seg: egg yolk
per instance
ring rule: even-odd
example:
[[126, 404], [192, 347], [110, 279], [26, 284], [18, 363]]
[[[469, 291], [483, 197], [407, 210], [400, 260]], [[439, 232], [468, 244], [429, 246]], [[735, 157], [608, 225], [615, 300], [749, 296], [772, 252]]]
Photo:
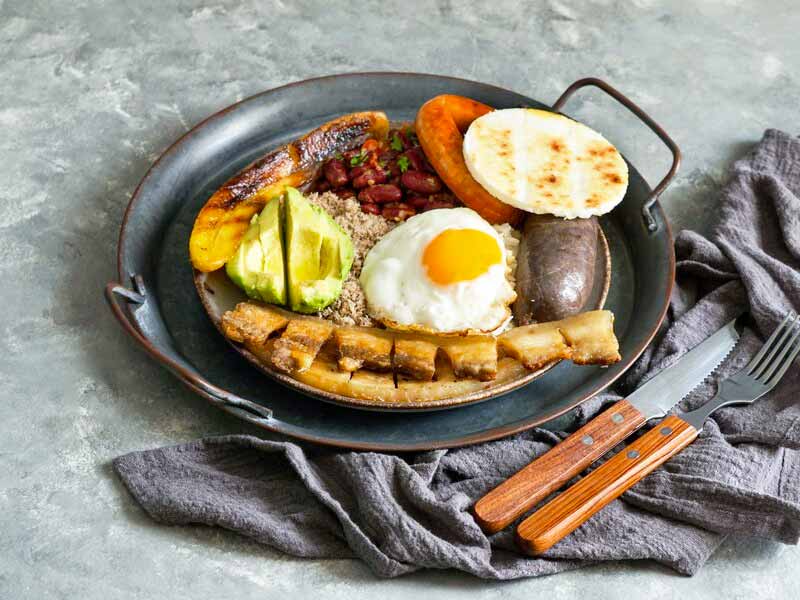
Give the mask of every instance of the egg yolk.
[[494, 237], [482, 231], [474, 229], [449, 229], [440, 233], [428, 243], [423, 252], [422, 261], [430, 280], [441, 285], [445, 285], [474, 279], [485, 273], [493, 265], [502, 263], [502, 250]]

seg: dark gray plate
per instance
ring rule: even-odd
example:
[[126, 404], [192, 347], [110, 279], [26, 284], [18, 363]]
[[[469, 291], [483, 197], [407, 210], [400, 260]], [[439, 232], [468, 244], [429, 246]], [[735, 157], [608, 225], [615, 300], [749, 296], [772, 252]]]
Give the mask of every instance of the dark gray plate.
[[[623, 360], [610, 368], [578, 367], [563, 362], [522, 389], [478, 404], [433, 412], [401, 413], [373, 412], [320, 402], [269, 380], [233, 351], [213, 326], [195, 293], [188, 255], [188, 239], [195, 216], [205, 201], [221, 183], [267, 150], [287, 142], [335, 116], [359, 110], [383, 109], [392, 120], [411, 120], [424, 100], [441, 93], [462, 94], [499, 108], [522, 106], [550, 108], [526, 96], [484, 84], [434, 75], [387, 73], [368, 73], [326, 77], [293, 84], [256, 95], [210, 117], [171, 146], [145, 176], [126, 210], [118, 248], [118, 263], [120, 283], [110, 283], [105, 292], [114, 313], [126, 330], [143, 348], [198, 393], [225, 410], [268, 429], [310, 441], [355, 448], [383, 450], [414, 450], [456, 446], [497, 438], [532, 427], [570, 410], [614, 381], [637, 358], [657, 330], [666, 311], [674, 275], [674, 259], [670, 230], [655, 196], [662, 191], [677, 168], [680, 154], [666, 134], [623, 95], [599, 80], [583, 80], [572, 85], [554, 106], [560, 108], [572, 92], [588, 84], [599, 87], [628, 106], [670, 146], [675, 158], [672, 170], [653, 192], [630, 163], [629, 190], [623, 202], [602, 220], [612, 256], [613, 274], [606, 307], [614, 311]], [[602, 132], [613, 141], [613, 132]]]

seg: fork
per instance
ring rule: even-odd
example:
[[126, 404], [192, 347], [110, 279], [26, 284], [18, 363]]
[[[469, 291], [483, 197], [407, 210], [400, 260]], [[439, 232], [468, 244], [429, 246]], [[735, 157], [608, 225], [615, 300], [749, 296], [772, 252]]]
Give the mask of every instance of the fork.
[[785, 374], [800, 352], [800, 316], [791, 311], [766, 341], [760, 350], [742, 370], [720, 382], [715, 396], [693, 411], [676, 413], [667, 417], [659, 424], [520, 523], [517, 529], [517, 543], [527, 554], [537, 555], [543, 553], [582, 524], [598, 511], [695, 440], [702, 429], [706, 419], [719, 408], [732, 405], [750, 404], [774, 388]]

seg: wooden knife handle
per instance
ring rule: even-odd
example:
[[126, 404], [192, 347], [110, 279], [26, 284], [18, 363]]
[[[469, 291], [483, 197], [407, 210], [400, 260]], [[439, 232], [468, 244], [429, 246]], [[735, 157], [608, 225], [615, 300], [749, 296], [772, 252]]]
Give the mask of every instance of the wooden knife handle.
[[527, 553], [535, 556], [543, 553], [582, 524], [602, 508], [696, 439], [698, 432], [693, 426], [676, 416], [669, 416], [658, 425], [526, 519], [517, 528], [517, 543]]
[[579, 473], [643, 425], [646, 420], [644, 415], [626, 400], [621, 400], [586, 424], [550, 450], [528, 465], [480, 499], [473, 507], [474, 518], [484, 531], [491, 534], [501, 530]]

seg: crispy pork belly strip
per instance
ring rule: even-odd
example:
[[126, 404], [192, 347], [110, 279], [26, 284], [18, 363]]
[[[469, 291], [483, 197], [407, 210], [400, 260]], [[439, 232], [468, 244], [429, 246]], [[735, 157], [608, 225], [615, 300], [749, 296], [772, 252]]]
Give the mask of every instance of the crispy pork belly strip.
[[330, 121], [295, 141], [273, 151], [251, 164], [228, 181], [211, 196], [196, 218], [189, 244], [191, 262], [197, 270], [208, 272], [221, 268], [234, 253], [253, 216], [260, 211], [268, 200], [282, 193], [286, 187], [299, 187], [312, 179], [323, 161], [337, 153], [357, 147], [369, 136], [380, 138], [386, 136], [389, 124], [385, 113], [372, 111], [349, 114]]
[[528, 369], [535, 370], [560, 359], [570, 359], [577, 364], [587, 365], [591, 364], [610, 365], [620, 360], [619, 347], [613, 328], [613, 313], [605, 310], [597, 310], [584, 313], [558, 321], [530, 325], [514, 328], [504, 333], [497, 340], [504, 352], [522, 362]]
[[575, 364], [586, 365], [594, 364], [607, 365], [618, 362], [621, 358], [619, 351], [619, 344], [613, 330], [614, 317], [612, 312], [605, 310], [601, 311], [592, 311], [576, 315], [560, 321], [559, 328], [571, 350], [571, 359]]
[[488, 335], [443, 338], [436, 341], [450, 360], [456, 378], [473, 378], [483, 381], [489, 381], [495, 379], [497, 372], [498, 359], [496, 338]]
[[558, 322], [551, 322], [513, 328], [500, 336], [498, 342], [503, 350], [510, 356], [521, 362], [527, 369], [536, 370], [558, 360], [570, 358], [570, 349], [558, 328]]
[[[353, 397], [390, 401], [417, 399], [437, 399], [469, 392], [521, 376], [522, 369], [537, 370], [561, 359], [570, 359], [577, 364], [612, 364], [620, 360], [619, 347], [613, 328], [613, 314], [609, 311], [592, 311], [559, 321], [535, 324], [509, 330], [496, 339], [491, 336], [443, 337], [356, 327], [338, 327], [322, 319], [295, 315], [279, 308], [245, 301], [223, 316], [223, 331], [228, 338], [244, 345], [262, 364], [291, 374], [297, 379], [324, 390]], [[498, 345], [506, 355], [498, 360]], [[282, 335], [276, 339], [273, 335], [285, 327]], [[398, 376], [396, 386], [393, 373]]]
[[274, 367], [287, 373], [302, 372], [309, 369], [323, 345], [332, 334], [334, 327], [330, 322], [315, 318], [298, 318], [290, 321], [286, 329], [281, 336], [275, 343], [271, 359]]
[[395, 338], [391, 332], [375, 328], [351, 327], [342, 326], [335, 330], [333, 336], [333, 343], [338, 355], [338, 363], [340, 370], [350, 372], [355, 371], [363, 367], [375, 371], [392, 371], [392, 350]]
[[235, 310], [226, 312], [222, 317], [221, 324], [224, 335], [233, 341], [241, 343], [264, 344], [273, 333], [285, 327], [290, 320], [287, 313], [276, 308], [250, 302], [242, 302], [237, 305]]
[[429, 381], [434, 377], [436, 356], [438, 351], [438, 345], [413, 334], [396, 333], [395, 338], [395, 343], [393, 359], [393, 365], [396, 372], [401, 375], [417, 380]]

